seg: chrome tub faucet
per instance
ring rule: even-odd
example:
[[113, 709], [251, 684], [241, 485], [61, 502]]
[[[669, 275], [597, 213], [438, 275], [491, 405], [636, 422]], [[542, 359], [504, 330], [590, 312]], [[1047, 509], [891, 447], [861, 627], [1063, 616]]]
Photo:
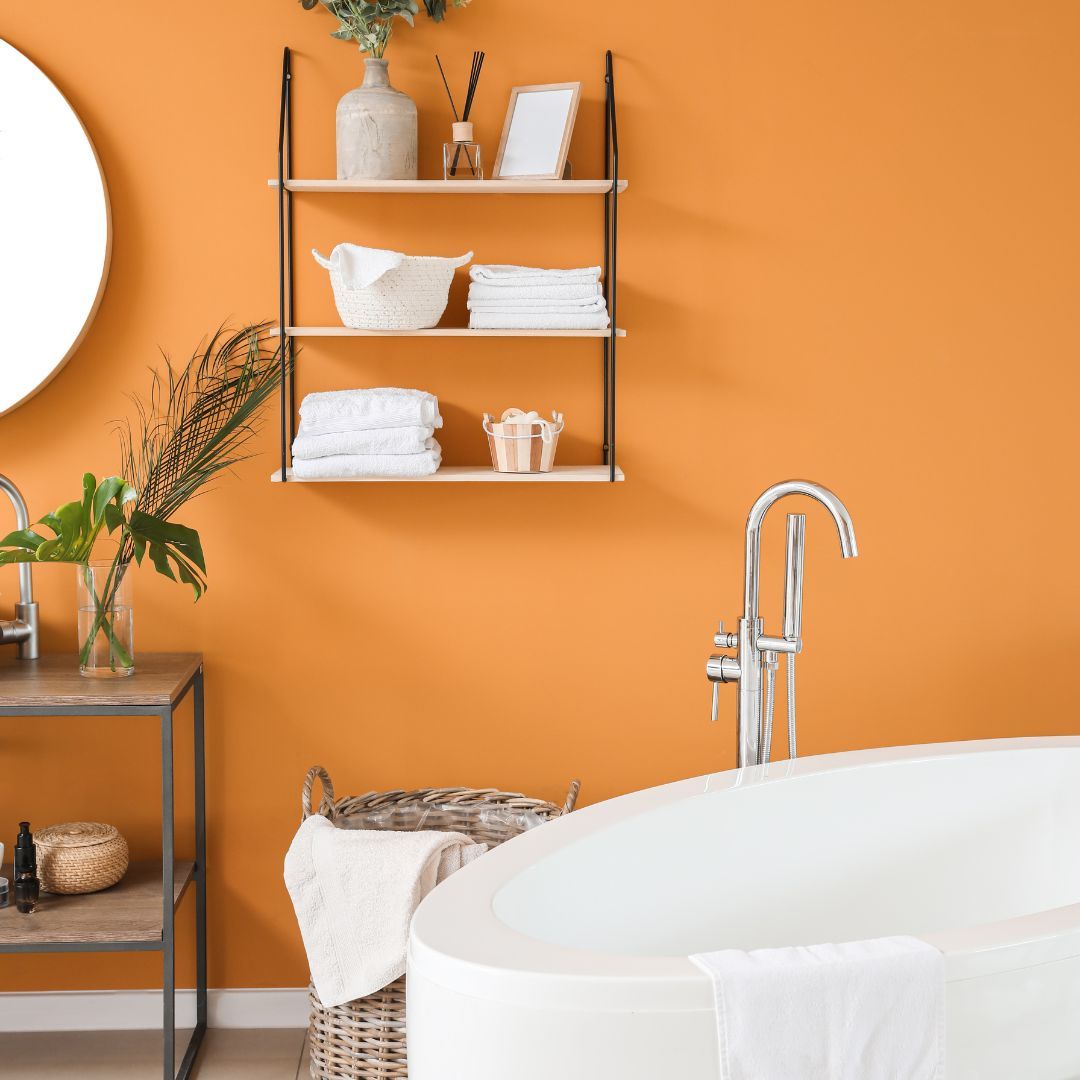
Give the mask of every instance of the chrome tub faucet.
[[802, 650], [802, 604], [805, 540], [805, 515], [789, 514], [787, 520], [787, 552], [783, 636], [778, 637], [765, 634], [759, 606], [760, 586], [760, 535], [763, 519], [772, 505], [788, 495], [805, 495], [817, 500], [830, 512], [838, 531], [843, 558], [852, 558], [858, 554], [853, 525], [848, 511], [840, 499], [825, 487], [808, 481], [790, 480], [771, 486], [756, 500], [747, 518], [745, 548], [744, 611], [736, 634], [725, 633], [722, 621], [713, 640], [717, 648], [737, 650], [734, 656], [714, 653], [707, 661], [706, 672], [712, 684], [712, 721], [717, 721], [719, 683], [738, 683], [737, 726], [739, 767], [768, 763], [771, 757], [776, 673], [781, 653], [786, 657], [789, 755], [797, 757], [795, 693], [795, 658]]
[[[0, 644], [16, 644], [19, 660], [36, 660], [39, 655], [38, 629], [39, 623], [38, 605], [33, 598], [32, 566], [28, 563], [19, 563], [19, 601], [15, 607], [15, 618], [11, 620], [0, 620]], [[0, 488], [8, 497], [14, 509], [17, 529], [21, 530], [28, 529], [30, 525], [28, 510], [24, 499], [15, 484], [5, 476], [0, 475]]]

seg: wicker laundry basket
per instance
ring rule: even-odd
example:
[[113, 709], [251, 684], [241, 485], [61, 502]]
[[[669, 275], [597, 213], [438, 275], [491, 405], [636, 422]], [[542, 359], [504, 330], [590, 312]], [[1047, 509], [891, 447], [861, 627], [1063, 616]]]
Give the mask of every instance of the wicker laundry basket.
[[[563, 806], [494, 789], [436, 788], [374, 792], [334, 801], [333, 785], [326, 770], [316, 765], [307, 772], [302, 787], [302, 818], [317, 812], [339, 825], [361, 818], [365, 827], [393, 828], [394, 811], [420, 807], [439, 808], [439, 829], [464, 833], [476, 841], [495, 846], [517, 835], [524, 827], [513, 820], [517, 813], [547, 821], [573, 810], [581, 784], [572, 780]], [[404, 975], [372, 995], [330, 1008], [323, 1007], [313, 985], [309, 987], [311, 1009], [309, 1029], [310, 1065], [312, 1080], [404, 1080], [407, 1076], [405, 1017], [406, 991]], [[312, 810], [312, 789], [316, 777], [322, 782], [322, 798], [316, 811]], [[486, 809], [508, 813], [481, 814]]]
[[329, 271], [337, 310], [344, 326], [354, 329], [389, 330], [415, 330], [435, 327], [446, 309], [450, 286], [456, 269], [467, 264], [472, 259], [472, 252], [456, 258], [409, 256], [388, 252], [399, 263], [380, 273], [371, 283], [361, 287], [348, 287], [334, 261], [313, 250], [312, 254], [318, 264]]

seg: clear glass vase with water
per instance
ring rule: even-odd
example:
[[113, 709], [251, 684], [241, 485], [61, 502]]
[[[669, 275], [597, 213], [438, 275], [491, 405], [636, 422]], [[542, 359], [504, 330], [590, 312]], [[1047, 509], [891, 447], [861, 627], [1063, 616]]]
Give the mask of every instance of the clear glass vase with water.
[[114, 558], [93, 561], [76, 566], [80, 673], [91, 678], [111, 678], [128, 676], [134, 673], [133, 624], [133, 565]]

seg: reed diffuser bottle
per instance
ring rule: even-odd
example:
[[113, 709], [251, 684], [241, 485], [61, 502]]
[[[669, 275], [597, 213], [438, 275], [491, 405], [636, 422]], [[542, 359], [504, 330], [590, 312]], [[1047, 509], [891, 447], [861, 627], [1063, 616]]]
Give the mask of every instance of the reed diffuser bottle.
[[37, 874], [36, 846], [33, 841], [29, 822], [24, 821], [19, 823], [20, 830], [16, 842], [14, 856], [14, 893], [17, 910], [24, 914], [33, 914], [39, 898], [40, 884]]
[[485, 55], [483, 52], [474, 52], [469, 81], [463, 108], [460, 115], [449, 87], [440, 59], [436, 54], [436, 62], [444, 84], [454, 119], [452, 127], [452, 142], [443, 144], [443, 180], [483, 180], [484, 176], [481, 158], [481, 147], [475, 142], [473, 125], [470, 120], [475, 94]]

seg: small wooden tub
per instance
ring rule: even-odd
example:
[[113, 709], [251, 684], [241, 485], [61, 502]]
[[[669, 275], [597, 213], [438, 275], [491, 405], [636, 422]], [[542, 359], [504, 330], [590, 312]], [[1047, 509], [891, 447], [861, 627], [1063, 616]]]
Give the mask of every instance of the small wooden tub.
[[563, 413], [553, 412], [551, 421], [524, 423], [515, 422], [514, 417], [523, 415], [520, 410], [513, 409], [504, 411], [500, 422], [494, 422], [490, 414], [484, 414], [483, 426], [487, 435], [494, 471], [506, 473], [545, 473], [552, 471], [559, 437], [564, 427]]

